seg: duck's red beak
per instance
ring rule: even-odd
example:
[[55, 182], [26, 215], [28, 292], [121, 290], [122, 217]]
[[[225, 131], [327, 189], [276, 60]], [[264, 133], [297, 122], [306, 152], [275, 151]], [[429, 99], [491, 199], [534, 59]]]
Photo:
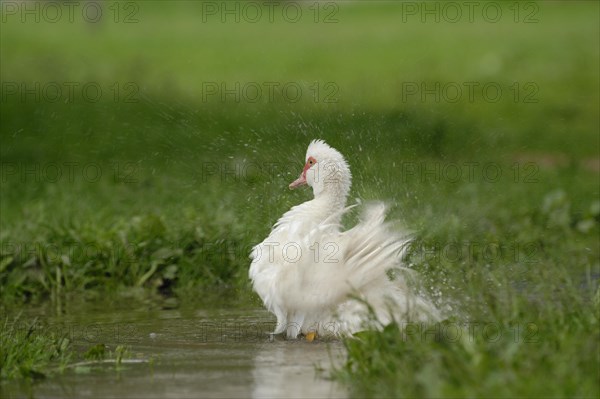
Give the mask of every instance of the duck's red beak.
[[289, 189], [294, 189], [303, 185], [307, 184], [306, 177], [306, 173], [303, 171], [299, 178], [289, 184]]

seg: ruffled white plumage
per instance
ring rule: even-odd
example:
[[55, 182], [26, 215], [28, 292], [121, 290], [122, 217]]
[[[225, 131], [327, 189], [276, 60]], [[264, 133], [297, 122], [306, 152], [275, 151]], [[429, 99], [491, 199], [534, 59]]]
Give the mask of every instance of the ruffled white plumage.
[[[286, 332], [289, 338], [315, 331], [318, 335], [348, 335], [364, 329], [370, 317], [369, 306], [380, 324], [384, 325], [392, 321], [425, 321], [436, 317], [436, 310], [429, 302], [411, 290], [406, 281], [406, 274], [411, 271], [402, 266], [402, 257], [410, 241], [407, 235], [398, 232], [385, 222], [385, 206], [379, 202], [365, 205], [360, 222], [354, 227], [346, 231], [341, 230], [341, 217], [354, 206], [344, 207], [350, 183], [350, 172], [341, 154], [321, 141], [311, 143], [307, 152], [307, 161], [314, 153], [321, 158], [321, 169], [326, 161], [335, 163], [337, 180], [328, 180], [324, 173], [318, 178], [307, 178], [315, 193], [315, 198], [291, 209], [278, 220], [268, 237], [254, 248], [249, 273], [254, 288], [269, 311], [277, 316], [276, 333]], [[390, 278], [390, 271], [394, 271], [395, 278]]]

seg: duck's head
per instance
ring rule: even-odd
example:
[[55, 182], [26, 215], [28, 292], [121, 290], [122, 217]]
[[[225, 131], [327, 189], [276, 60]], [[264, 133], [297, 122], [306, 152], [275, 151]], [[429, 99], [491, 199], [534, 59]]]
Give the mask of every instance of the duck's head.
[[335, 149], [331, 147], [322, 140], [313, 140], [308, 147], [306, 155], [306, 163], [299, 178], [290, 184], [288, 188], [293, 189], [306, 184], [312, 188], [315, 198], [324, 195], [333, 195], [345, 199], [349, 192], [351, 184], [351, 174], [347, 163], [342, 154]]

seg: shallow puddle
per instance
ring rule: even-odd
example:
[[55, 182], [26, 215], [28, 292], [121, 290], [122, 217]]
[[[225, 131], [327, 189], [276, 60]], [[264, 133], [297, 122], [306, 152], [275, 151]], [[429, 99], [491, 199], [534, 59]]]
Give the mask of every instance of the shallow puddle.
[[116, 368], [114, 363], [97, 365], [84, 364], [70, 368], [65, 372], [31, 384], [20, 382], [4, 382], [1, 387], [3, 398], [30, 396], [38, 397], [109, 398], [136, 397], [142, 398], [233, 397], [281, 398], [290, 397], [334, 398], [347, 396], [346, 391], [336, 383], [326, 379], [332, 364], [339, 364], [343, 358], [343, 348], [340, 342], [326, 342], [286, 341], [280, 338], [270, 339], [268, 333], [274, 328], [274, 320], [265, 310], [212, 309], [161, 310], [124, 310], [104, 309], [44, 318], [40, 315], [39, 324], [46, 329], [52, 329], [68, 335], [76, 349], [84, 350], [99, 343], [106, 345], [109, 351], [114, 351], [118, 345], [125, 345], [129, 350], [125, 363]]

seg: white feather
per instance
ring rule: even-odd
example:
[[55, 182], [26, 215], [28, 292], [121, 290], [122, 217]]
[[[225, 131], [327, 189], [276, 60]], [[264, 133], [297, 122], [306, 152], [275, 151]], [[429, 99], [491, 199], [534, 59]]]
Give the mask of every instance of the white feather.
[[292, 208], [277, 221], [268, 237], [254, 248], [249, 273], [254, 288], [269, 311], [276, 315], [278, 324], [275, 333], [286, 333], [289, 338], [296, 338], [298, 334], [314, 331], [319, 335], [349, 335], [368, 327], [370, 306], [381, 326], [391, 322], [422, 321], [437, 319], [437, 311], [431, 303], [411, 290], [402, 273], [397, 273], [393, 281], [387, 274], [390, 269], [411, 272], [402, 265], [402, 257], [410, 240], [407, 235], [393, 230], [385, 221], [386, 207], [380, 202], [365, 205], [360, 222], [350, 230], [342, 231], [340, 223], [343, 215], [355, 206], [345, 207], [346, 198], [350, 189], [351, 176], [347, 163], [339, 152], [319, 140], [310, 143], [305, 159], [313, 158], [317, 161], [312, 167], [307, 163], [306, 181], [313, 189], [315, 198]]

